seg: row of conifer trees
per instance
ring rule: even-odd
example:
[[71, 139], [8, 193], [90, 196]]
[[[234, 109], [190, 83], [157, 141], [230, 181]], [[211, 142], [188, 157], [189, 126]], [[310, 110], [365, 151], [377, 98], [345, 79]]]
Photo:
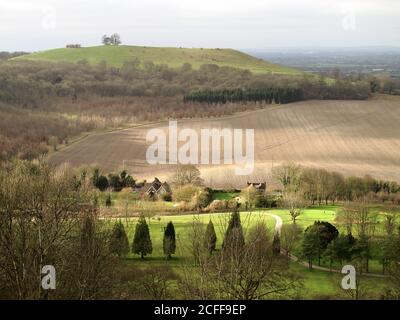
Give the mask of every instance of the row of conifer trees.
[[288, 87], [284, 88], [273, 88], [243, 89], [239, 88], [235, 89], [211, 90], [212, 89], [204, 90], [194, 91], [184, 96], [184, 102], [216, 103], [238, 102], [249, 101], [255, 102], [260, 101], [271, 104], [271, 103], [282, 104], [303, 100], [304, 99], [302, 90], [298, 88], [293, 88]]
[[[115, 224], [111, 235], [110, 248], [111, 252], [121, 257], [126, 256], [131, 251], [132, 253], [140, 255], [142, 259], [147, 255], [152, 253], [153, 248], [148, 225], [144, 216], [141, 216], [136, 225], [135, 232], [131, 248], [129, 246], [129, 241], [123, 224], [120, 220]], [[175, 228], [172, 222], [169, 222], [164, 230], [163, 247], [163, 251], [167, 259], [171, 258], [172, 254], [175, 254], [176, 248], [176, 241]], [[210, 220], [205, 233], [204, 246], [211, 252], [215, 250], [217, 238], [212, 221]]]
[[[130, 252], [140, 255], [142, 259], [147, 255], [152, 253], [153, 249], [149, 227], [144, 216], [141, 216], [136, 225], [135, 232], [131, 248], [129, 246], [129, 242], [123, 223], [119, 220], [114, 226], [111, 234], [110, 249], [111, 252], [121, 257], [125, 256]], [[243, 245], [245, 241], [240, 219], [240, 214], [236, 209], [231, 215], [225, 234], [222, 245], [222, 248], [227, 247], [232, 243]], [[170, 259], [176, 250], [176, 241], [175, 228], [172, 222], [169, 222], [164, 229], [163, 247], [163, 251], [167, 259]], [[204, 233], [204, 237], [203, 241], [204, 247], [210, 254], [216, 249], [217, 237], [214, 226], [212, 221], [210, 220]]]

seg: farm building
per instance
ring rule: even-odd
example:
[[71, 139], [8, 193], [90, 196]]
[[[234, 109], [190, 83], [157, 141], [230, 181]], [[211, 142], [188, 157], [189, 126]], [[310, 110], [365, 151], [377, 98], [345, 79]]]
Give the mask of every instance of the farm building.
[[67, 43], [66, 48], [81, 48], [81, 45], [79, 44], [68, 44]]
[[156, 176], [154, 180], [154, 181], [149, 183], [145, 182], [140, 188], [139, 190], [142, 196], [145, 196], [151, 198], [158, 198], [165, 194], [170, 193], [171, 191], [169, 184], [167, 182], [163, 182], [163, 184]]
[[247, 187], [253, 187], [258, 191], [261, 193], [264, 193], [266, 190], [266, 182], [247, 182]]

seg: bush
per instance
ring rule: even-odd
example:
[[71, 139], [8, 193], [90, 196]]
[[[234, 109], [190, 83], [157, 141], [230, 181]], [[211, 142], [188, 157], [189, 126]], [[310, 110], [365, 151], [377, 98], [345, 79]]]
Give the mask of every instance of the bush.
[[162, 200], [167, 202], [171, 202], [172, 200], [172, 194], [168, 192], [169, 193], [164, 193], [162, 196]]
[[209, 211], [214, 212], [229, 210], [229, 211], [234, 209], [237, 208], [237, 202], [234, 200], [213, 200], [207, 208]]
[[179, 202], [185, 202], [189, 203], [192, 202], [193, 197], [194, 197], [199, 193], [201, 189], [200, 188], [193, 185], [188, 184], [188, 185], [181, 186], [174, 188], [172, 196], [174, 201]]

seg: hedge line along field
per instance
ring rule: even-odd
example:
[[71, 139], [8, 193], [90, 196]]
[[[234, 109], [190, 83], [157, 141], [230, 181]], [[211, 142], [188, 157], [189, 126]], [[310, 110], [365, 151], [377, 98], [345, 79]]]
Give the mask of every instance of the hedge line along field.
[[[250, 180], [267, 180], [272, 167], [286, 161], [293, 161], [301, 165], [319, 167], [349, 175], [369, 175], [378, 178], [400, 181], [400, 132], [399, 128], [400, 116], [400, 99], [362, 101], [306, 101], [283, 105], [271, 105], [259, 110], [241, 113], [229, 117], [206, 119], [194, 119], [178, 121], [178, 129], [191, 128], [198, 131], [205, 128], [247, 128], [255, 130], [255, 168], [253, 174], [248, 176], [236, 176], [232, 165], [198, 166], [206, 183], [212, 187], [241, 188]], [[175, 170], [174, 165], [149, 165], [146, 160], [146, 151], [149, 144], [145, 139], [148, 129], [160, 128], [168, 132], [168, 121], [134, 127], [118, 131], [93, 134], [51, 155], [49, 161], [54, 164], [68, 163], [74, 166], [97, 164], [106, 173], [124, 168], [132, 175], [139, 179], [151, 179], [156, 176], [162, 179], [168, 179]]]
[[15, 60], [50, 61], [60, 62], [61, 61], [74, 63], [85, 60], [91, 65], [95, 65], [105, 61], [109, 67], [121, 67], [124, 62], [131, 61], [137, 59], [143, 62], [150, 61], [156, 64], [165, 64], [172, 68], [179, 68], [185, 63], [191, 64], [193, 68], [197, 69], [204, 64], [215, 64], [222, 67], [231, 67], [249, 70], [254, 73], [301, 74], [301, 71], [291, 68], [271, 63], [251, 56], [242, 52], [231, 49], [180, 48], [155, 47], [135, 46], [122, 45], [120, 46], [100, 46], [77, 48], [62, 48], [34, 53], [15, 58]]

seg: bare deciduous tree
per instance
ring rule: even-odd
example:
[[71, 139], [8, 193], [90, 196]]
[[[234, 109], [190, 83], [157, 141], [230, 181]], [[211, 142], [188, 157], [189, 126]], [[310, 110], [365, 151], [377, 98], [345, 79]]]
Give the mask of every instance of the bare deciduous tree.
[[300, 166], [290, 162], [277, 167], [272, 168], [272, 177], [282, 185], [284, 190], [290, 189], [295, 192], [298, 186], [301, 174], [301, 168]]
[[288, 209], [293, 223], [296, 223], [297, 218], [299, 217], [305, 208], [306, 207], [306, 203], [301, 195], [297, 194], [293, 192], [285, 192], [283, 196], [282, 202], [282, 206], [287, 209]]
[[[0, 169], [0, 243], [0, 285], [3, 294], [9, 298], [22, 299], [63, 298], [83, 299], [100, 297], [109, 286], [99, 287], [105, 283], [99, 280], [108, 270], [106, 266], [109, 260], [108, 253], [108, 238], [106, 234], [95, 231], [91, 234], [98, 240], [95, 246], [89, 248], [81, 241], [82, 231], [82, 221], [89, 219], [95, 223], [98, 210], [93, 206], [93, 200], [88, 189], [89, 181], [82, 180], [73, 172], [65, 168], [56, 171], [42, 162], [35, 164], [28, 162], [15, 162], [8, 164], [8, 168]], [[45, 265], [53, 265], [56, 269], [57, 289], [52, 292], [46, 291], [41, 288], [41, 268]], [[92, 259], [83, 259], [84, 248], [90, 251], [85, 251]], [[86, 284], [84, 293], [78, 287], [82, 282]], [[80, 270], [94, 270], [96, 267], [96, 272], [80, 273]], [[73, 281], [79, 273], [80, 282]]]
[[196, 186], [199, 186], [203, 184], [203, 181], [200, 175], [200, 170], [193, 165], [179, 165], [177, 168], [175, 173], [173, 177], [173, 183], [177, 185], [181, 186], [189, 184]]
[[299, 238], [302, 231], [300, 227], [296, 224], [292, 223], [294, 224], [285, 224], [282, 226], [280, 238], [281, 242], [281, 245], [285, 252], [287, 257], [289, 258], [290, 254], [296, 243]]
[[[202, 248], [201, 243], [197, 243], [195, 238], [191, 237], [195, 248], [197, 264], [196, 268], [191, 268], [184, 278], [185, 280], [181, 283], [185, 296], [212, 299], [233, 299], [246, 300], [261, 299], [269, 297], [277, 297], [296, 292], [301, 282], [288, 271], [286, 261], [272, 253], [272, 243], [264, 223], [261, 222], [249, 229], [246, 244], [241, 242], [242, 234], [238, 232], [236, 234], [237, 240], [235, 240], [235, 228], [230, 234], [230, 240], [231, 244], [210, 257], [207, 251]], [[196, 222], [194, 230], [196, 234], [204, 232], [200, 224]]]

